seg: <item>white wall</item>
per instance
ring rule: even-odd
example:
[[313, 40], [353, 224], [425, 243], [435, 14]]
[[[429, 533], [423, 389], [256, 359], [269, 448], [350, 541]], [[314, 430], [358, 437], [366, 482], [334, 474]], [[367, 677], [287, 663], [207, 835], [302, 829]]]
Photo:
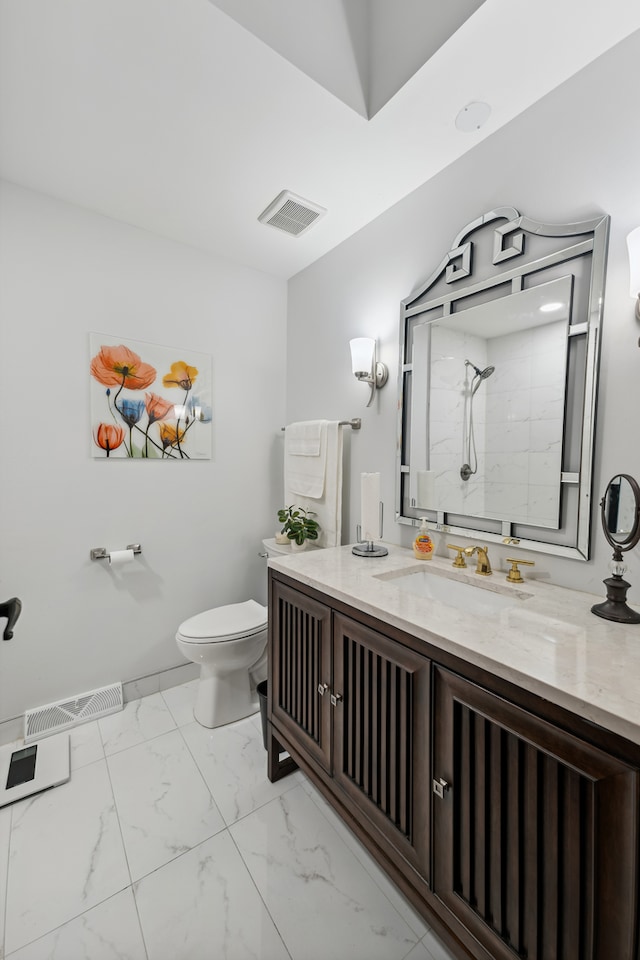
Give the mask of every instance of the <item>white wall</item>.
[[[398, 317], [400, 303], [432, 273], [458, 231], [475, 217], [501, 205], [511, 205], [535, 220], [568, 223], [610, 213], [611, 225], [604, 318], [595, 467], [594, 500], [599, 500], [607, 481], [619, 471], [640, 477], [637, 413], [640, 405], [640, 369], [639, 332], [629, 295], [625, 235], [640, 222], [640, 129], [628, 107], [630, 93], [637, 88], [637, 67], [640, 57], [640, 35], [636, 33], [542, 100], [333, 251], [290, 281], [289, 294], [287, 419], [363, 416], [362, 430], [350, 439], [350, 507], [345, 520], [345, 538], [353, 541], [359, 508], [359, 472], [381, 470], [387, 540], [410, 545], [414, 530], [394, 523], [397, 404]], [[603, 594], [602, 577], [607, 576], [610, 552], [596, 522], [593, 526], [593, 559], [587, 563], [535, 554], [536, 574], [562, 584]], [[369, 389], [357, 383], [350, 373], [348, 339], [362, 335], [375, 336], [381, 343], [381, 359], [390, 365], [390, 381], [368, 410], [364, 409]], [[640, 550], [629, 557], [630, 598], [640, 603]], [[491, 551], [496, 561], [506, 553], [498, 545]], [[437, 552], [447, 553], [442, 542]]]
[[[1, 195], [0, 242], [0, 405], [1, 415], [0, 601], [17, 594], [25, 605], [12, 642], [0, 645], [0, 721], [35, 706], [117, 680], [131, 680], [183, 663], [174, 641], [175, 629], [184, 618], [219, 603], [266, 598], [266, 563], [257, 556], [262, 536], [272, 536], [281, 489], [281, 426], [284, 422], [285, 377], [278, 376], [285, 347], [286, 282], [5, 183]], [[89, 419], [89, 331], [187, 348], [213, 355], [213, 460], [173, 462], [92, 459]], [[90, 547], [119, 548], [140, 541], [143, 555], [121, 580], [102, 562], [89, 561]]]

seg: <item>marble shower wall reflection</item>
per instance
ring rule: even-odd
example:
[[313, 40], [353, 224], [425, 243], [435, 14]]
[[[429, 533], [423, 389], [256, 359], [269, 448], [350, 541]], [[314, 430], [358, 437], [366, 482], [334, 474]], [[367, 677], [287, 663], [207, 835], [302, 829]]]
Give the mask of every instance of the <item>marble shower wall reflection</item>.
[[[566, 383], [568, 322], [571, 299], [571, 277], [565, 277], [511, 296], [504, 304], [509, 313], [502, 311], [500, 301], [485, 304], [421, 326], [414, 331], [413, 357], [416, 384], [425, 384], [412, 397], [412, 447], [410, 493], [414, 506], [451, 513], [479, 516], [556, 529], [559, 525], [563, 435]], [[477, 458], [477, 472], [464, 482], [459, 471], [467, 456], [473, 370], [464, 364], [467, 359], [480, 369], [493, 365], [494, 373], [481, 382], [473, 397], [473, 429]]]

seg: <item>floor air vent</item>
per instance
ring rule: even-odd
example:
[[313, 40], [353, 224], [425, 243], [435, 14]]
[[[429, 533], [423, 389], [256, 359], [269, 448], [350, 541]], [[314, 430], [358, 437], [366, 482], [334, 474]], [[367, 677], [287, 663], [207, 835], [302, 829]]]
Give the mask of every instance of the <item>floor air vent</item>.
[[261, 222], [284, 231], [296, 237], [301, 235], [307, 230], [321, 217], [326, 213], [326, 209], [320, 206], [295, 195], [288, 191], [283, 191], [265, 210], [257, 219]]
[[25, 714], [25, 745], [41, 738], [46, 737], [78, 725], [118, 711], [123, 708], [122, 683], [115, 683], [98, 689], [81, 694], [76, 697], [28, 710]]

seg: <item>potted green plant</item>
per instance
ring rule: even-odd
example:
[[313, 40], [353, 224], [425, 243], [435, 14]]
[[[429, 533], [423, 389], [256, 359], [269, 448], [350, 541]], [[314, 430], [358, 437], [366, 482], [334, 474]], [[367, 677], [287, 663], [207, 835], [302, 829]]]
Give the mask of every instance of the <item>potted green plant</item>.
[[278, 510], [278, 519], [282, 526], [281, 533], [291, 542], [292, 548], [304, 549], [308, 540], [313, 541], [318, 539], [319, 525], [312, 517], [316, 515], [302, 507], [292, 505]]

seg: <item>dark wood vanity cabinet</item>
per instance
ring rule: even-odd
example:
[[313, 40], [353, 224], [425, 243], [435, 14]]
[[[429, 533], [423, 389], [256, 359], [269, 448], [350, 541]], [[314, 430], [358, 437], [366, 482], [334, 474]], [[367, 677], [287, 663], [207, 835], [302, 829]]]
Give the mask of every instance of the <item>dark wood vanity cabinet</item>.
[[330, 772], [332, 767], [332, 722], [328, 680], [331, 676], [332, 653], [331, 648], [331, 608], [274, 581], [270, 602], [269, 693], [269, 714], [271, 722], [278, 725], [279, 731], [292, 739], [323, 771]]
[[379, 843], [401, 855], [403, 867], [407, 864], [421, 879], [429, 880], [430, 760], [429, 709], [430, 661], [350, 618], [336, 613], [333, 619], [333, 685], [335, 703], [334, 713], [332, 778], [375, 829]]
[[[279, 741], [301, 759], [315, 763], [360, 818], [364, 816], [377, 843], [390, 855], [401, 854], [406, 873], [427, 880], [429, 867], [429, 704], [430, 662], [378, 633], [283, 584], [274, 581], [271, 597], [270, 714]], [[272, 780], [278, 776], [277, 768], [272, 771]]]
[[519, 957], [559, 960], [633, 958], [638, 908], [637, 880], [638, 770], [452, 672], [434, 668], [434, 774], [443, 783], [442, 798], [433, 803], [434, 847], [433, 891], [496, 959]]
[[[299, 764], [458, 956], [478, 960], [640, 960], [638, 936], [639, 750], [604, 731], [602, 744], [556, 722], [558, 709], [532, 711], [532, 694], [522, 694], [527, 709], [515, 702], [517, 689], [487, 676], [485, 685], [477, 668], [468, 668], [471, 678], [463, 676], [460, 661], [307, 588], [299, 588], [270, 571], [269, 776], [274, 780]], [[589, 726], [576, 717], [576, 731]], [[282, 761], [282, 748], [294, 758]]]

